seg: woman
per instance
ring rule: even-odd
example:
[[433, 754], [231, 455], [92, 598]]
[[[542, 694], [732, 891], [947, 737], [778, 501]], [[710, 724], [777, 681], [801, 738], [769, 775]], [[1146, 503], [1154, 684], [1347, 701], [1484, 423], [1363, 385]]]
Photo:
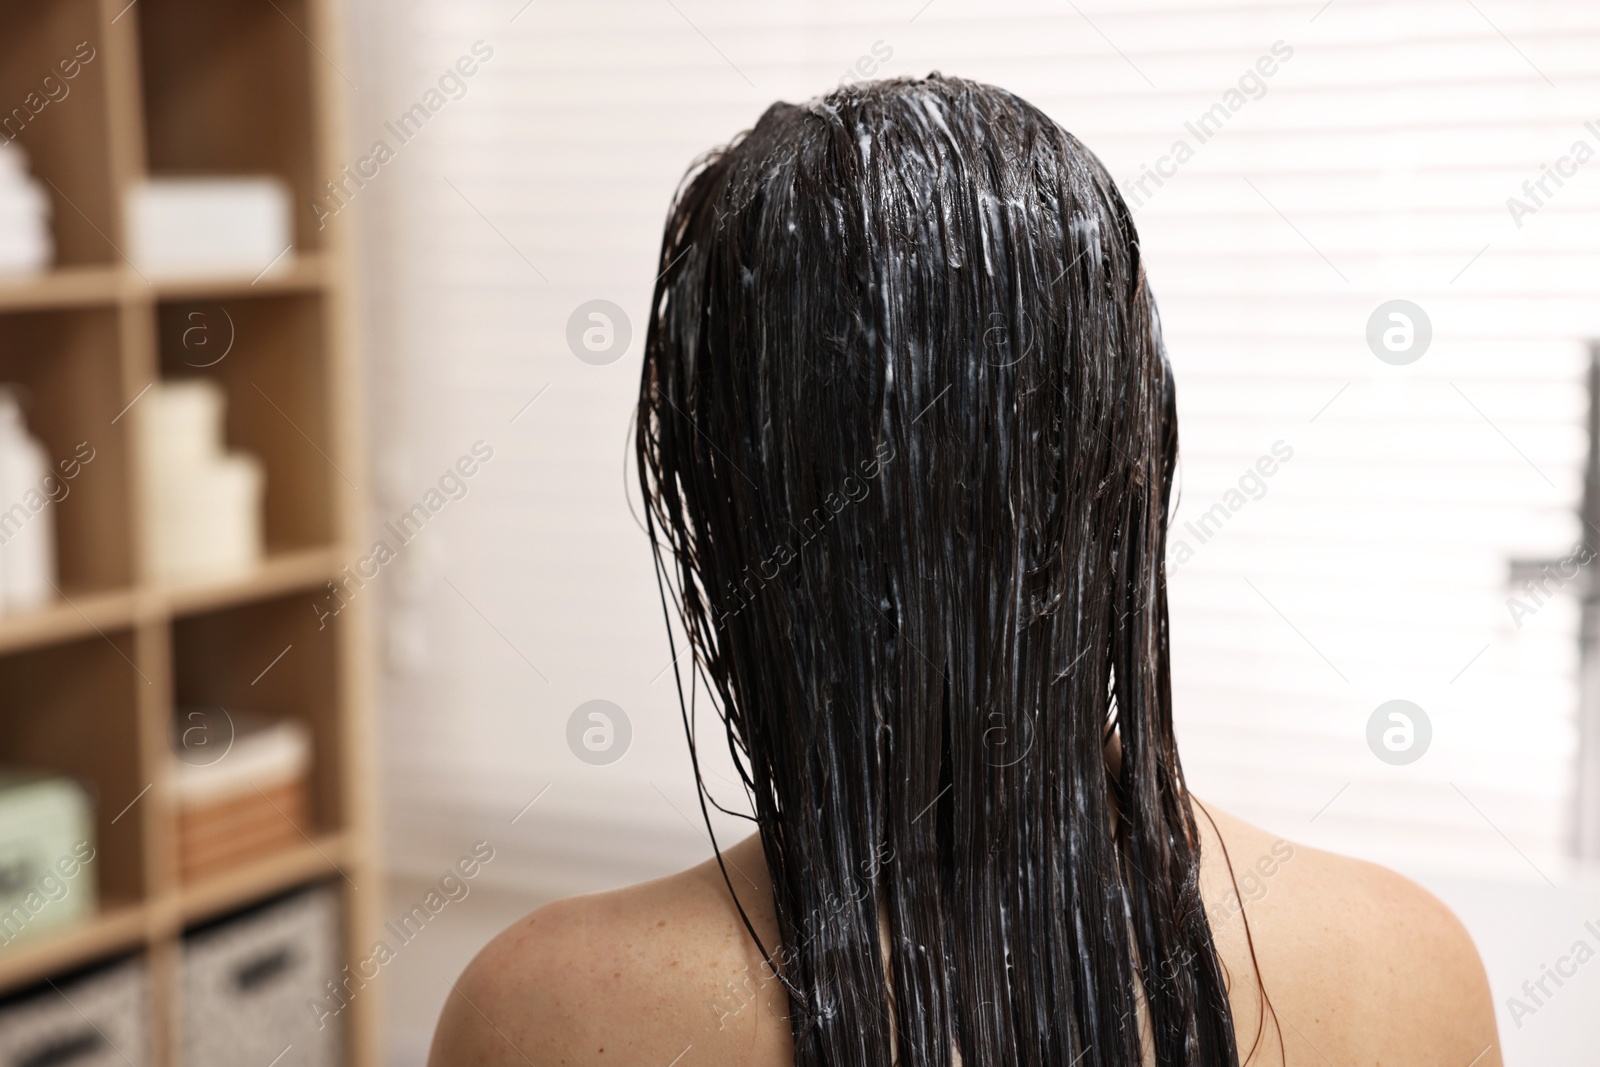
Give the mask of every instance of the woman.
[[801, 106], [775, 104], [746, 135], [693, 168], [669, 213], [646, 345], [636, 447], [660, 575], [694, 653], [678, 680], [692, 747], [696, 697], [715, 706], [744, 777], [758, 832], [698, 868], [653, 883], [543, 907], [487, 946], [456, 985], [434, 1041], [433, 1063], [835, 1065], [1077, 1065], [1392, 1064], [1490, 1067], [1500, 1062], [1486, 979], [1468, 936], [1442, 905], [1394, 873], [1287, 843], [1202, 805], [1185, 788], [1172, 731], [1164, 557], [1177, 440], [1173, 384], [1130, 213], [1099, 160], [1037, 109], [995, 87], [937, 76], [856, 85]]

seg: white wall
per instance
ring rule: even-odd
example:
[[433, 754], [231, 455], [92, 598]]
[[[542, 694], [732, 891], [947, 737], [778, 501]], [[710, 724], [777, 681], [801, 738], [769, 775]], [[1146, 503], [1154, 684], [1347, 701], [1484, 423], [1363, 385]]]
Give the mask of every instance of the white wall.
[[[608, 2], [367, 0], [353, 5], [354, 158], [480, 39], [494, 54], [330, 224], [362, 228], [378, 522], [411, 507], [476, 440], [495, 454], [371, 587], [381, 605], [386, 664], [382, 718], [391, 862], [425, 878], [478, 835], [503, 844], [501, 873], [572, 891], [672, 870], [705, 854], [646, 541], [630, 511], [625, 451], [647, 301], [666, 203], [691, 158], [750, 125], [769, 102], [824, 92], [863, 56], [885, 55], [879, 74], [953, 73], [1002, 84], [1046, 109], [1100, 154], [1134, 201], [1179, 386], [1184, 463], [1178, 537], [1278, 440], [1294, 454], [1172, 577], [1177, 705], [1186, 767], [1199, 793], [1296, 839], [1380, 858], [1446, 885], [1512, 886], [1461, 893], [1484, 942], [1498, 913], [1542, 899], [1556, 928], [1595, 896], [1565, 886], [1576, 746], [1576, 614], [1570, 590], [1516, 626], [1506, 606], [1508, 559], [1559, 557], [1579, 538], [1586, 340], [1600, 336], [1600, 160], [1583, 166], [1518, 226], [1505, 202], [1581, 140], [1600, 150], [1600, 9], [1579, 1], [1442, 0], [1007, 2], [733, 4], [727, 0]], [[595, 297], [618, 302], [638, 326], [628, 355], [608, 367], [579, 362], [563, 338], [573, 308]], [[1435, 729], [1428, 755], [1404, 768], [1380, 763], [1365, 744], [1367, 716], [1392, 697], [1421, 704]], [[1421, 304], [1434, 325], [1430, 351], [1409, 367], [1380, 363], [1364, 341], [1368, 314], [1394, 297]], [[582, 701], [616, 701], [633, 723], [632, 749], [612, 766], [586, 766], [567, 749], [566, 719]], [[1594, 1024], [1549, 1012], [1517, 1031], [1501, 1013], [1513, 1062], [1544, 1062]], [[1276, 71], [1203, 143], [1187, 128], [1278, 42]], [[1161, 187], [1137, 182], [1182, 138], [1195, 152]], [[1509, 956], [1494, 980], [1503, 1000], [1528, 974]], [[711, 771], [724, 803], [738, 803], [725, 762]]]

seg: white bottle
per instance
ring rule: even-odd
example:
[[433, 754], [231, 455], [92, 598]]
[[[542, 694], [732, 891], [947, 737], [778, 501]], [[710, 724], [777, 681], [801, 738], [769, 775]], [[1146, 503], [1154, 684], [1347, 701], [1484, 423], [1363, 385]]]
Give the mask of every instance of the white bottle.
[[3, 591], [3, 611], [14, 612], [37, 608], [52, 599], [56, 577], [55, 543], [52, 504], [45, 481], [51, 471], [44, 445], [28, 435], [20, 405], [13, 391], [0, 388], [0, 587]]

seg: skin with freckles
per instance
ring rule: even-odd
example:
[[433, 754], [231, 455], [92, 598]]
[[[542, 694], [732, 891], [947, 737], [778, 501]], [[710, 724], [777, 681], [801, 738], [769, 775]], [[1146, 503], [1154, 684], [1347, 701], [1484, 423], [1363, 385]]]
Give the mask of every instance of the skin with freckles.
[[[1481, 963], [1467, 932], [1445, 906], [1416, 884], [1384, 868], [1285, 841], [1215, 809], [1196, 804], [1201, 836], [1201, 888], [1217, 949], [1225, 970], [1241, 1062], [1292, 1067], [1502, 1067], [1490, 994]], [[787, 1067], [794, 1062], [784, 995], [745, 930], [714, 859], [668, 878], [546, 905], [509, 928], [484, 948], [458, 980], [438, 1024], [429, 1067], [549, 1067], [600, 1064], [615, 1067]], [[729, 876], [757, 931], [768, 946], [778, 943], [770, 887], [757, 836], [724, 850]], [[1263, 988], [1273, 1009], [1263, 1012]]]

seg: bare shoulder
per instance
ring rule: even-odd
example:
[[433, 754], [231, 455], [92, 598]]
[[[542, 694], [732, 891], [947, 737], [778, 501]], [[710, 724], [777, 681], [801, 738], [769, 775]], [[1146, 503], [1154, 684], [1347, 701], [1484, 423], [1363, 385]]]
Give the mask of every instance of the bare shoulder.
[[[540, 908], [501, 933], [483, 949], [457, 981], [435, 1032], [430, 1067], [590, 1064], [667, 1066], [693, 1047], [697, 1063], [765, 1065], [789, 1062], [790, 1042], [785, 999], [750, 938], [714, 860], [670, 877], [606, 893], [567, 899]], [[776, 939], [770, 891], [757, 838], [723, 852], [740, 901], [769, 949]]]
[[[1242, 1058], [1260, 1036], [1255, 1063], [1303, 1064], [1342, 1063], [1498, 1067], [1501, 1063], [1492, 999], [1480, 957], [1466, 929], [1448, 907], [1414, 881], [1381, 866], [1292, 843], [1211, 808], [1209, 821], [1197, 811], [1202, 833], [1202, 889], [1220, 953], [1228, 971]], [[1264, 987], [1277, 1021], [1262, 1011], [1260, 988]]]
[[[1306, 1065], [1403, 1063], [1417, 1067], [1501, 1067], [1490, 991], [1476, 949], [1458, 919], [1426, 890], [1391, 870], [1283, 840], [1211, 808], [1211, 820], [1198, 816], [1202, 834], [1202, 893], [1229, 984], [1241, 1056], [1248, 1064]], [[431, 1067], [589, 1064], [652, 1067], [688, 1062], [764, 1067], [793, 1063], [785, 996], [749, 937], [715, 862], [655, 882], [550, 904], [514, 924], [486, 946], [455, 984], [435, 1035]], [[776, 942], [770, 887], [758, 840], [753, 837], [725, 851], [730, 876], [755, 929], [770, 949]]]

